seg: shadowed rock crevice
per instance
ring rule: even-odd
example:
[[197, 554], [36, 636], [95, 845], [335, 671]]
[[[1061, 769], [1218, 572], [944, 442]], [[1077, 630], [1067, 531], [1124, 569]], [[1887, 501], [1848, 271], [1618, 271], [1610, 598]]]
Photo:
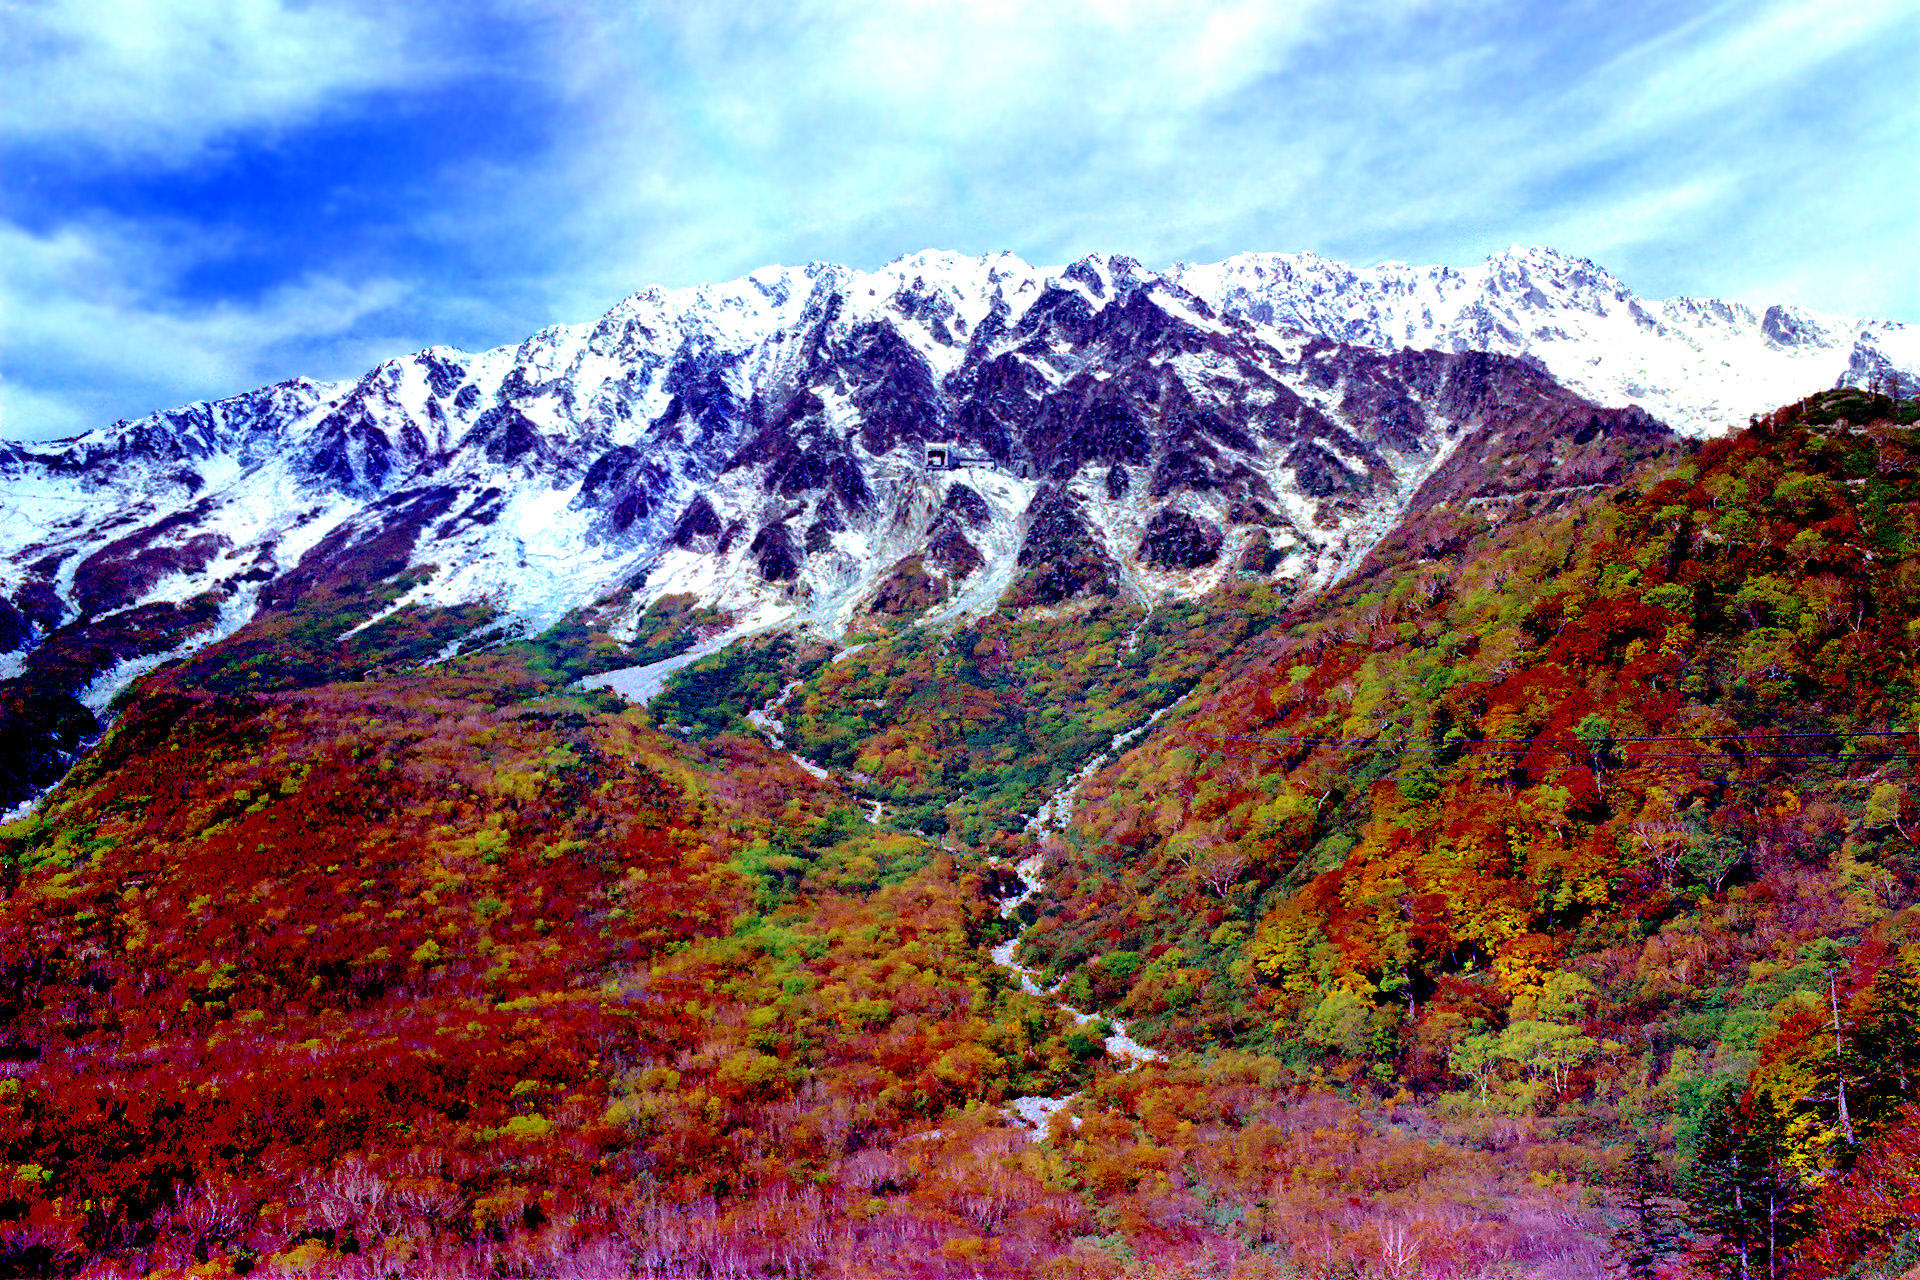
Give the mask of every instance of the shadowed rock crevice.
[[1164, 569], [1196, 569], [1213, 563], [1218, 559], [1224, 539], [1222, 531], [1214, 524], [1184, 512], [1164, 508], [1149, 521], [1138, 549], [1138, 559]]
[[1102, 547], [1077, 501], [1055, 486], [1042, 487], [1029, 509], [1029, 529], [1016, 559], [1020, 571], [1006, 597], [1006, 602], [1017, 607], [1056, 604], [1078, 595], [1115, 595], [1119, 588], [1119, 569]]

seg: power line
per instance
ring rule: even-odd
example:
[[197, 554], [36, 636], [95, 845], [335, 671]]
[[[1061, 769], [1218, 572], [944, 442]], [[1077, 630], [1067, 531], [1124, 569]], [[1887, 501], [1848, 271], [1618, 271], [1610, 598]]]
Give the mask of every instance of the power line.
[[[1594, 762], [1594, 755], [1630, 743], [1723, 743], [1732, 749], [1715, 752], [1666, 751], [1634, 756], [1612, 762], [1600, 762], [1602, 767], [1624, 772], [1644, 768], [1698, 769], [1705, 767], [1721, 769], [1777, 763], [1807, 764], [1822, 763], [1860, 764], [1920, 761], [1920, 749], [1821, 751], [1788, 746], [1783, 749], [1742, 749], [1771, 743], [1794, 744], [1818, 741], [1915, 737], [1915, 730], [1891, 728], [1878, 730], [1740, 734], [1645, 735], [1589, 741], [1562, 739], [1541, 740], [1489, 739], [1442, 746], [1379, 743], [1375, 740], [1325, 737], [1274, 738], [1184, 730], [1185, 736], [1219, 742], [1278, 747], [1333, 747], [1357, 754], [1468, 758], [1497, 758], [1517, 764], [1529, 760], [1564, 760], [1576, 763]], [[1275, 754], [1243, 755], [1210, 748], [1210, 754], [1253, 762], [1270, 762]], [[1723, 782], [1752, 781], [1730, 778], [1717, 779]]]
[[[1758, 786], [1775, 785], [1780, 780], [1763, 778], [1741, 778], [1728, 775], [1711, 775], [1699, 774], [1697, 779], [1704, 784], [1723, 786]], [[1242, 755], [1219, 751], [1212, 751], [1208, 753], [1224, 760], [1234, 760], [1260, 764], [1271, 763], [1272, 757]], [[1630, 771], [1638, 765], [1615, 766], [1615, 772]], [[1709, 760], [1715, 764], [1726, 764], [1724, 760]]]
[[[1726, 741], [1749, 742], [1844, 738], [1875, 738], [1913, 736], [1917, 731], [1911, 728], [1889, 727], [1877, 730], [1838, 730], [1785, 733], [1745, 733], [1734, 731], [1712, 734], [1681, 735], [1607, 736], [1593, 742], [1583, 739], [1539, 739], [1495, 738], [1475, 740], [1474, 746], [1506, 742], [1532, 747], [1537, 744], [1563, 749], [1586, 750], [1600, 742], [1615, 744], [1638, 742]], [[1248, 735], [1216, 734], [1198, 730], [1184, 730], [1191, 736], [1221, 740], [1281, 745], [1328, 745], [1358, 749], [1401, 749], [1378, 746], [1374, 739], [1323, 737], [1263, 737]], [[1435, 750], [1459, 750], [1449, 747]]]

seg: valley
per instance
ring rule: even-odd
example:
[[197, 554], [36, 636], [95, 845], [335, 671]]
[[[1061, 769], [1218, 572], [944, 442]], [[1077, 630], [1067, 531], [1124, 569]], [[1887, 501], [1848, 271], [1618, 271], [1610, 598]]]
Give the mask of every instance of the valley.
[[[1310, 305], [1338, 264], [1271, 258], [1157, 272], [1105, 257], [1046, 272], [1011, 259], [918, 255], [865, 275], [815, 264], [694, 291], [637, 294], [600, 321], [473, 357], [436, 348], [341, 385], [295, 383], [0, 457], [6, 502], [62, 515], [6, 524], [0, 875], [0, 1269], [10, 1274], [1593, 1278], [1653, 1258], [1638, 1275], [1894, 1278], [1911, 1265], [1920, 1031], [1920, 636], [1920, 417], [1899, 326], [1631, 296], [1592, 264], [1518, 250], [1463, 276], [1347, 275], [1345, 311]], [[1693, 368], [1709, 329], [1727, 360], [1778, 360], [1797, 393], [1749, 405]], [[1431, 325], [1380, 299], [1414, 293]]]

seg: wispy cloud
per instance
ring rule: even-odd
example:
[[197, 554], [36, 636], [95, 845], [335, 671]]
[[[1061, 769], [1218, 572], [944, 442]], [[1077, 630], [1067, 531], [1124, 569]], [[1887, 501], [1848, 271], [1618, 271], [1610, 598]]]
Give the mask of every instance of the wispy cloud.
[[[716, 260], [742, 270], [779, 256], [883, 257], [936, 243], [975, 250], [1010, 247], [1041, 256], [1078, 248], [1143, 249], [1161, 236], [1139, 205], [1187, 202], [1203, 192], [1163, 189], [1160, 182], [1209, 152], [1209, 121], [1336, 23], [1380, 16], [1386, 7], [1234, 4], [1208, 12], [1173, 3], [1020, 4], [694, 6], [649, 14], [645, 22], [582, 21], [569, 51], [586, 126], [561, 179], [579, 214], [571, 228], [581, 244], [609, 248], [579, 290], [593, 294], [655, 278], [691, 279]], [[1066, 212], [1108, 235], [1097, 245], [1069, 231]], [[1129, 228], [1102, 214], [1131, 205]], [[1130, 179], [1145, 189], [1122, 199]]]
[[385, 277], [348, 282], [316, 274], [289, 281], [244, 304], [221, 300], [186, 306], [172, 299], [172, 272], [192, 264], [193, 254], [141, 228], [103, 224], [85, 227], [70, 225], [43, 237], [0, 224], [0, 333], [10, 366], [28, 372], [0, 383], [0, 435], [35, 438], [74, 434], [122, 415], [129, 390], [149, 409], [245, 388], [299, 372], [299, 361], [332, 344], [347, 344], [364, 357], [364, 328], [370, 320], [391, 316], [405, 298], [405, 286]]
[[[1263, 247], [1462, 261], [1514, 241], [1549, 241], [1594, 256], [1626, 250], [1652, 290], [1712, 290], [1671, 270], [1699, 226], [1737, 253], [1750, 202], [1847, 148], [1829, 129], [1794, 127], [1809, 87], [1847, 67], [1860, 99], [1912, 115], [1911, 97], [1897, 98], [1897, 43], [1913, 25], [1910, 5], [1867, 2], [1829, 20], [1813, 5], [1565, 6], [1556, 22], [1523, 3], [1441, 4], [1135, 5], [686, 8], [636, 21], [586, 21], [570, 30], [575, 93], [587, 124], [551, 175], [566, 214], [548, 223], [556, 258], [582, 264], [549, 276], [554, 303], [578, 311], [640, 281], [708, 279], [777, 258], [829, 257], [871, 262], [932, 243], [972, 250], [1007, 247], [1047, 260], [1105, 248], [1161, 261]], [[1914, 310], [1920, 295], [1871, 299]]]
[[224, 263], [258, 251], [270, 228], [250, 225], [247, 210], [220, 207], [104, 209], [39, 192], [41, 175], [97, 175], [95, 185], [132, 187], [267, 147], [320, 118], [350, 118], [384, 92], [413, 92], [451, 73], [452, 64], [418, 40], [406, 10], [342, 0], [289, 3], [284, 0], [46, 0], [0, 7], [0, 45], [9, 51], [7, 82], [0, 94], [0, 156], [13, 180], [0, 195], [0, 434], [33, 438], [75, 433], [118, 417], [204, 396], [228, 393], [309, 368], [335, 347], [365, 353], [368, 321], [389, 317], [408, 289], [389, 271], [333, 273], [320, 263], [294, 263], [266, 286], [226, 291], [197, 283], [220, 274]]
[[1853, 53], [1905, 37], [1910, 44], [1918, 20], [1908, 0], [1851, 0], [1846, 5], [1814, 0], [1758, 5], [1733, 1], [1639, 43], [1591, 72], [1571, 100], [1594, 120], [1594, 129], [1581, 145], [1623, 144], [1670, 135], [1676, 128], [1696, 122], [1716, 132], [1723, 131], [1732, 112], [1734, 121], [1761, 126], [1771, 115], [1768, 96]]
[[[82, 425], [296, 371], [349, 377], [355, 360], [435, 340], [474, 345], [515, 340], [543, 322], [588, 319], [630, 289], [726, 278], [767, 263], [821, 258], [867, 266], [919, 248], [1011, 249], [1036, 262], [1113, 250], [1161, 264], [1254, 249], [1312, 249], [1345, 259], [1468, 262], [1510, 243], [1547, 243], [1598, 259], [1641, 292], [1719, 294], [1920, 320], [1920, 274], [1910, 268], [1920, 19], [1909, 0], [1859, 0], [1842, 8], [1791, 0], [1622, 0], [1541, 7], [1518, 0], [1061, 0], [1060, 4], [727, 0], [425, 0], [405, 8], [362, 0], [65, 1], [0, 8], [0, 39], [14, 64], [0, 106], [0, 378], [7, 433]], [[37, 172], [91, 166], [113, 177], [34, 198]], [[164, 199], [142, 195], [162, 172], [179, 178]], [[257, 195], [263, 167], [280, 175], [272, 201]]]
[[287, 123], [341, 102], [343, 96], [415, 80], [425, 73], [419, 50], [412, 47], [405, 7], [389, 5], [383, 13], [338, 0], [301, 4], [270, 0], [32, 0], [0, 7], [0, 46], [9, 50], [8, 86], [0, 98], [0, 139], [42, 145], [55, 140], [113, 156], [182, 162], [236, 130]]

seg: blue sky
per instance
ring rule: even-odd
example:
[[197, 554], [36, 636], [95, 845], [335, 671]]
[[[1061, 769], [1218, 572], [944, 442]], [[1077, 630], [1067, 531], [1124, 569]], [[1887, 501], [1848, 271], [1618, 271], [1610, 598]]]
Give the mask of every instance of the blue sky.
[[1156, 266], [1256, 249], [1308, 249], [1360, 265], [1385, 259], [1465, 265], [1511, 243], [1545, 244], [1598, 261], [1643, 295], [1706, 294], [1919, 322], [1920, 7], [1909, 1], [1686, 3], [1333, 0], [1211, 5], [1140, 0], [722, 4], [538, 0], [10, 0], [0, 23], [0, 436], [42, 439], [292, 376], [354, 377], [380, 359], [438, 342], [474, 349], [517, 340], [545, 323], [587, 321], [636, 288], [726, 279], [768, 263], [825, 259], [867, 268], [916, 249], [1011, 250], [1036, 263], [1121, 251]]

